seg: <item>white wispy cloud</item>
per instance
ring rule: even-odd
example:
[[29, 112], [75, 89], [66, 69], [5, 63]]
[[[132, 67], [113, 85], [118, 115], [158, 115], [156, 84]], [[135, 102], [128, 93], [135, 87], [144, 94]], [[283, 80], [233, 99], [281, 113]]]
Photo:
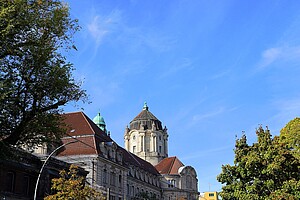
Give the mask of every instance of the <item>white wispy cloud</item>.
[[150, 50], [161, 53], [164, 52], [168, 51], [174, 47], [176, 43], [176, 39], [171, 36], [167, 35], [163, 32], [162, 31], [151, 28], [147, 28], [142, 26], [131, 26], [125, 23], [123, 23], [119, 30], [118, 36], [116, 37], [116, 41], [117, 41], [126, 45], [127, 49], [127, 51], [134, 52], [141, 51], [141, 49], [145, 49], [147, 48]]
[[194, 115], [192, 118], [193, 122], [198, 122], [204, 120], [220, 115], [224, 113], [233, 111], [239, 108], [237, 107], [228, 108], [224, 107], [221, 107], [217, 108], [208, 112]]
[[87, 25], [87, 29], [92, 37], [95, 41], [97, 45], [101, 44], [101, 43], [105, 37], [106, 36], [110, 33], [114, 31], [115, 27], [120, 23], [121, 19], [121, 11], [117, 10], [113, 10], [109, 15], [105, 16], [98, 15], [94, 15], [91, 20]]
[[213, 75], [208, 79], [212, 80], [215, 80], [226, 76], [232, 71], [228, 69], [224, 71], [222, 71]]
[[[300, 117], [300, 96], [296, 97], [295, 97], [287, 99], [281, 98], [283, 99], [277, 99], [270, 103], [270, 105], [274, 111], [275, 112], [271, 116], [266, 118], [265, 120], [260, 122], [263, 126], [268, 125], [273, 135], [277, 135], [281, 132], [280, 131], [288, 122], [296, 117]], [[258, 127], [258, 124], [254, 124], [248, 131], [245, 132], [251, 133], [254, 129]]]
[[206, 113], [198, 114], [193, 116], [192, 120], [195, 121], [199, 121], [209, 118], [211, 118], [218, 115], [222, 114], [225, 110], [225, 108], [224, 107], [220, 107], [216, 109]]
[[276, 113], [270, 120], [271, 121], [279, 122], [283, 123], [288, 121], [291, 120], [296, 117], [300, 117], [300, 96], [292, 98], [288, 99], [284, 99], [276, 100], [273, 102], [274, 109], [278, 110], [277, 111], [277, 115]]
[[181, 59], [176, 62], [176, 63], [171, 66], [168, 67], [166, 71], [161, 74], [159, 78], [164, 78], [168, 76], [174, 75], [174, 74], [184, 70], [192, 70], [194, 66], [193, 67], [193, 63], [191, 59], [189, 58], [181, 58]]
[[275, 47], [264, 50], [261, 55], [261, 60], [260, 60], [258, 65], [259, 69], [263, 69], [273, 64], [276, 64], [281, 62], [300, 61], [300, 46], [282, 46], [278, 47]]

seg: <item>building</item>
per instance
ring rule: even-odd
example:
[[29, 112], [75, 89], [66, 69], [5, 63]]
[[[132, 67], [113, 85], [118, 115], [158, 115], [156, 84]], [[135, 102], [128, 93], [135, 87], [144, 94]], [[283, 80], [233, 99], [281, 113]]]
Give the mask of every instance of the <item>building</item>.
[[[11, 153], [10, 157], [4, 158], [0, 160], [0, 199], [11, 200], [28, 200], [33, 199], [38, 175], [43, 164], [47, 157], [48, 156], [42, 155], [34, 155], [21, 149], [11, 148]], [[43, 199], [46, 194], [51, 194], [51, 179], [59, 177], [59, 172], [64, 169], [68, 169], [70, 165], [67, 163], [60, 160], [54, 158], [50, 158], [47, 163], [41, 175], [39, 182], [39, 186], [37, 190], [37, 199]], [[79, 168], [81, 176], [86, 176], [87, 172]]]
[[142, 111], [130, 122], [130, 126], [126, 128], [124, 137], [125, 147], [126, 150], [131, 152], [141, 158], [149, 162], [153, 165], [157, 165], [159, 162], [168, 157], [168, 135], [166, 127], [162, 128], [162, 123], [150, 112], [148, 107], [146, 103], [145, 103]]
[[184, 165], [177, 157], [168, 157], [168, 137], [167, 128], [162, 126], [162, 124], [149, 110], [147, 104], [144, 104], [142, 111], [129, 123], [129, 127], [126, 127], [124, 137], [125, 148], [121, 147], [110, 137], [110, 133], [106, 129], [104, 118], [99, 114], [92, 120], [82, 112], [78, 112], [68, 113], [63, 115], [67, 130], [66, 136], [62, 138], [62, 142], [66, 144], [72, 141], [77, 141], [66, 146], [57, 155], [58, 159], [71, 163], [75, 163], [88, 171], [87, 180], [91, 186], [98, 189], [110, 199], [115, 200], [130, 199], [142, 197], [146, 196], [153, 199], [185, 199], [190, 200], [198, 198], [198, 183], [196, 171], [193, 167]]
[[193, 167], [184, 165], [177, 157], [168, 157], [168, 135], [166, 126], [162, 127], [162, 122], [155, 117], [149, 110], [149, 106], [145, 103], [141, 112], [130, 122], [129, 127], [126, 127], [125, 131], [124, 140], [126, 150], [149, 162], [154, 166], [161, 176], [160, 181], [160, 186], [163, 192], [162, 197], [165, 199], [197, 199], [198, 193], [198, 183], [196, 171]]
[[199, 200], [219, 200], [218, 196], [218, 192], [214, 191], [210, 191], [212, 192], [205, 192], [200, 194], [200, 196]]

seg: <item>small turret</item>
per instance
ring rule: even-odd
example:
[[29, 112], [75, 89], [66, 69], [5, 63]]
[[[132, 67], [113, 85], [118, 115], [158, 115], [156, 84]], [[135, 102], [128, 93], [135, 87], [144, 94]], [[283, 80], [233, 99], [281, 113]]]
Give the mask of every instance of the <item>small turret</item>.
[[93, 121], [100, 129], [106, 133], [107, 132], [106, 129], [106, 125], [104, 119], [101, 115], [100, 112], [93, 118]]

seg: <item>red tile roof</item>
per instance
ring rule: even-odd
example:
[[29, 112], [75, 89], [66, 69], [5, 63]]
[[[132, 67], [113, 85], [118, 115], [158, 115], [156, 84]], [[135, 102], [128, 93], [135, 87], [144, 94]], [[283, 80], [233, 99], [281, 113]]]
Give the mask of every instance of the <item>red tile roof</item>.
[[[62, 138], [62, 142], [65, 144], [71, 141], [77, 140], [77, 142], [66, 145], [58, 154], [58, 156], [79, 155], [102, 154], [99, 148], [100, 142], [110, 142], [113, 140], [104, 132], [90, 119], [82, 112], [73, 112], [71, 113], [63, 114], [62, 116], [66, 125], [66, 134], [64, 138]], [[77, 139], [73, 139], [73, 137]]]
[[169, 157], [164, 159], [158, 163], [155, 167], [157, 171], [161, 174], [167, 174], [174, 175], [178, 174], [178, 169], [183, 166], [185, 165], [175, 156], [176, 157]]
[[93, 135], [97, 135], [101, 140], [109, 142], [113, 140], [108, 136], [107, 136], [105, 132], [100, 129], [93, 121], [82, 112], [73, 112], [71, 113], [67, 113], [62, 115], [62, 116], [67, 127], [67, 131], [66, 135], [69, 136], [74, 136]]
[[[64, 138], [62, 138], [62, 142], [65, 144], [72, 141], [78, 141], [67, 145], [58, 153], [58, 156], [83, 155], [90, 155], [94, 154], [102, 156], [102, 153], [99, 147], [101, 142], [113, 142], [113, 140], [104, 132], [88, 117], [82, 112], [73, 112], [71, 113], [63, 114], [63, 118], [66, 125], [67, 132]], [[142, 169], [152, 174], [158, 175], [158, 172], [153, 165], [148, 162], [129, 152], [123, 148], [117, 145], [118, 150], [122, 152], [123, 156], [123, 165], [132, 165]], [[75, 139], [71, 137], [77, 138]]]
[[63, 145], [72, 141], [75, 141], [75, 143], [71, 143], [67, 145], [59, 151], [58, 156], [62, 156], [79, 155], [87, 155], [96, 154], [100, 153], [99, 149], [95, 148], [98, 146], [96, 145], [95, 144], [95, 138], [92, 136], [86, 136], [88, 137], [84, 137], [76, 138], [76, 140], [72, 138], [63, 138], [62, 141]]

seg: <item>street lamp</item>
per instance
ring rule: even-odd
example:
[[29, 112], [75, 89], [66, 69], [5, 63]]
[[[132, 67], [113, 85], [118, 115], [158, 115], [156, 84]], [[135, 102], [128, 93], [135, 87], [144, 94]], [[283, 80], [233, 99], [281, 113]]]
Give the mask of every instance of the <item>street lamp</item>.
[[50, 155], [49, 153], [49, 155], [44, 162], [44, 163], [41, 168], [39, 172], [39, 173], [35, 187], [34, 196], [34, 200], [36, 200], [37, 192], [37, 190], [40, 178], [44, 168], [47, 163], [47, 162], [55, 152], [56, 152], [63, 147], [72, 143], [75, 143], [79, 141], [72, 141], [61, 145], [52, 151]]

